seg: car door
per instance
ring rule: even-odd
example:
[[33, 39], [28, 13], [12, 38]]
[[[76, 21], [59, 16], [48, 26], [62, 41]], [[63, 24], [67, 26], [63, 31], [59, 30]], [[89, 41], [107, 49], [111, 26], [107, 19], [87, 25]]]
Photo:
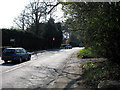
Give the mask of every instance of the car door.
[[19, 49], [20, 53], [19, 56], [23, 58], [21, 59], [25, 59], [24, 51], [21, 49]]
[[21, 56], [21, 50], [20, 49], [16, 49], [16, 53], [18, 57]]
[[28, 58], [28, 55], [25, 49], [22, 49], [22, 51], [24, 59]]

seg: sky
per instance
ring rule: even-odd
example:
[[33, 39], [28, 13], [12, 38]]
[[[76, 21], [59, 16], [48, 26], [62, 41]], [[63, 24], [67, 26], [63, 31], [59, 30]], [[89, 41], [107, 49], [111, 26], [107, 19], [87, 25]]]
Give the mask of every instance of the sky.
[[20, 13], [29, 2], [29, 0], [0, 0], [0, 28], [11, 28], [12, 25], [13, 27], [13, 19], [19, 15]]
[[[10, 28], [14, 25], [13, 22], [14, 18], [18, 16], [19, 16], [19, 15], [22, 11], [23, 9], [24, 11], [25, 6], [29, 4], [30, 0], [0, 0], [0, 29], [3, 28]], [[60, 15], [58, 16], [57, 17], [57, 18], [61, 18], [59, 17], [63, 14], [61, 13], [60, 13], [59, 9], [57, 15]]]

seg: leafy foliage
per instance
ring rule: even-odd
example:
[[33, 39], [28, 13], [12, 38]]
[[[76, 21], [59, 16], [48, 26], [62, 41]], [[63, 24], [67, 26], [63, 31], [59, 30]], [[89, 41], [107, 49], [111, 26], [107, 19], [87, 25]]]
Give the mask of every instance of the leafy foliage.
[[11, 41], [10, 43], [10, 39], [13, 39], [14, 37], [15, 41], [15, 47], [22, 47], [29, 50], [38, 50], [43, 48], [44, 44], [40, 42], [42, 42], [42, 39], [29, 32], [24, 31], [16, 30], [2, 29], [2, 46], [14, 46], [14, 45]]
[[83, 69], [83, 77], [85, 80], [85, 82], [86, 84], [91, 86], [91, 85], [97, 88], [98, 83], [100, 83], [100, 81], [105, 80], [119, 80], [120, 75], [119, 71], [120, 73], [120, 69], [118, 64], [114, 64], [110, 62], [105, 61], [103, 62], [93, 62], [95, 63], [91, 62], [86, 62], [88, 63], [84, 64]]
[[94, 51], [93, 52], [92, 48], [88, 47], [90, 48], [85, 48], [79, 51], [77, 55], [77, 56], [81, 58], [85, 58], [98, 57]]
[[[49, 23], [46, 23], [43, 33], [43, 38], [45, 39], [46, 43], [46, 47], [49, 48], [53, 48], [54, 47], [55, 48], [60, 47], [60, 46], [62, 42], [62, 36], [63, 38], [61, 28], [61, 23], [54, 23], [54, 19], [51, 18], [48, 22]], [[55, 38], [55, 40], [52, 39]]]
[[98, 3], [100, 2], [92, 3], [84, 3], [79, 2], [75, 3], [66, 3], [62, 5], [64, 5], [63, 8], [64, 11], [66, 16], [70, 16], [69, 17], [70, 22], [68, 23], [71, 28], [73, 28], [79, 31], [79, 39], [84, 42], [85, 47], [92, 47], [96, 52], [96, 53], [100, 55], [108, 58], [115, 62], [119, 62], [118, 58], [120, 58], [120, 39], [119, 41], [120, 33], [120, 16], [119, 18], [120, 10], [120, 4], [119, 2], [115, 2], [107, 3], [109, 2], [104, 2]]

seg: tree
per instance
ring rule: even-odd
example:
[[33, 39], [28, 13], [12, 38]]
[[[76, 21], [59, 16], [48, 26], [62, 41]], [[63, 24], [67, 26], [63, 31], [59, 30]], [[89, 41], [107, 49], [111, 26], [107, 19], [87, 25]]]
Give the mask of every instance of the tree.
[[18, 27], [24, 30], [24, 27], [28, 30], [27, 28], [31, 28], [31, 26], [35, 26], [35, 31], [34, 31], [36, 35], [38, 34], [39, 26], [39, 24], [42, 19], [42, 17], [45, 17], [45, 21], [47, 17], [47, 15], [48, 15], [52, 12], [55, 7], [60, 3], [58, 2], [44, 2], [46, 1], [40, 2], [40, 0], [34, 0], [34, 1], [29, 3], [25, 8], [25, 10], [21, 13], [19, 17], [14, 20], [14, 21], [17, 25]]
[[71, 31], [70, 36], [70, 44], [73, 46], [79, 46], [80, 40], [78, 38], [78, 31]]
[[120, 37], [120, 23], [119, 25], [120, 19], [119, 15], [120, 13], [120, 3], [118, 2], [114, 2], [108, 3], [110, 2], [92, 3], [88, 3], [88, 2], [86, 3], [65, 3], [63, 7], [63, 9], [68, 16], [69, 14], [69, 18], [71, 18], [71, 23], [69, 23], [71, 27], [79, 31], [80, 34], [79, 35], [80, 39], [83, 39], [85, 45], [93, 48], [96, 53], [100, 55], [108, 58], [115, 62], [120, 62], [117, 58], [120, 58], [120, 47], [119, 49], [120, 44], [120, 40], [117, 39]]
[[20, 17], [19, 15], [18, 17], [14, 19], [14, 22], [18, 27], [19, 28], [23, 30], [25, 30], [25, 10], [23, 10], [21, 14], [20, 13]]
[[[48, 19], [50, 20], [45, 24], [45, 27], [43, 33], [43, 38], [45, 39], [45, 43], [47, 44], [45, 44], [47, 48], [56, 48], [60, 47], [60, 46], [62, 42], [62, 39], [63, 35], [62, 37], [61, 23], [55, 23], [53, 18]], [[55, 38], [55, 40], [52, 39]]]

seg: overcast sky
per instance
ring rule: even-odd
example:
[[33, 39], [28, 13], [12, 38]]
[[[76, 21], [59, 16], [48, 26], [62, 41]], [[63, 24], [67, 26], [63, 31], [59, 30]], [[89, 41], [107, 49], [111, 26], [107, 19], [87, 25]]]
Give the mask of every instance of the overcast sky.
[[[28, 3], [29, 5], [30, 0], [1, 0], [0, 3], [0, 28], [11, 28], [12, 25], [13, 27], [13, 19], [18, 16], [21, 12], [23, 10], [24, 10], [25, 7]], [[57, 15], [59, 15], [58, 18], [60, 18], [62, 14], [62, 12], [61, 14], [59, 10]]]

